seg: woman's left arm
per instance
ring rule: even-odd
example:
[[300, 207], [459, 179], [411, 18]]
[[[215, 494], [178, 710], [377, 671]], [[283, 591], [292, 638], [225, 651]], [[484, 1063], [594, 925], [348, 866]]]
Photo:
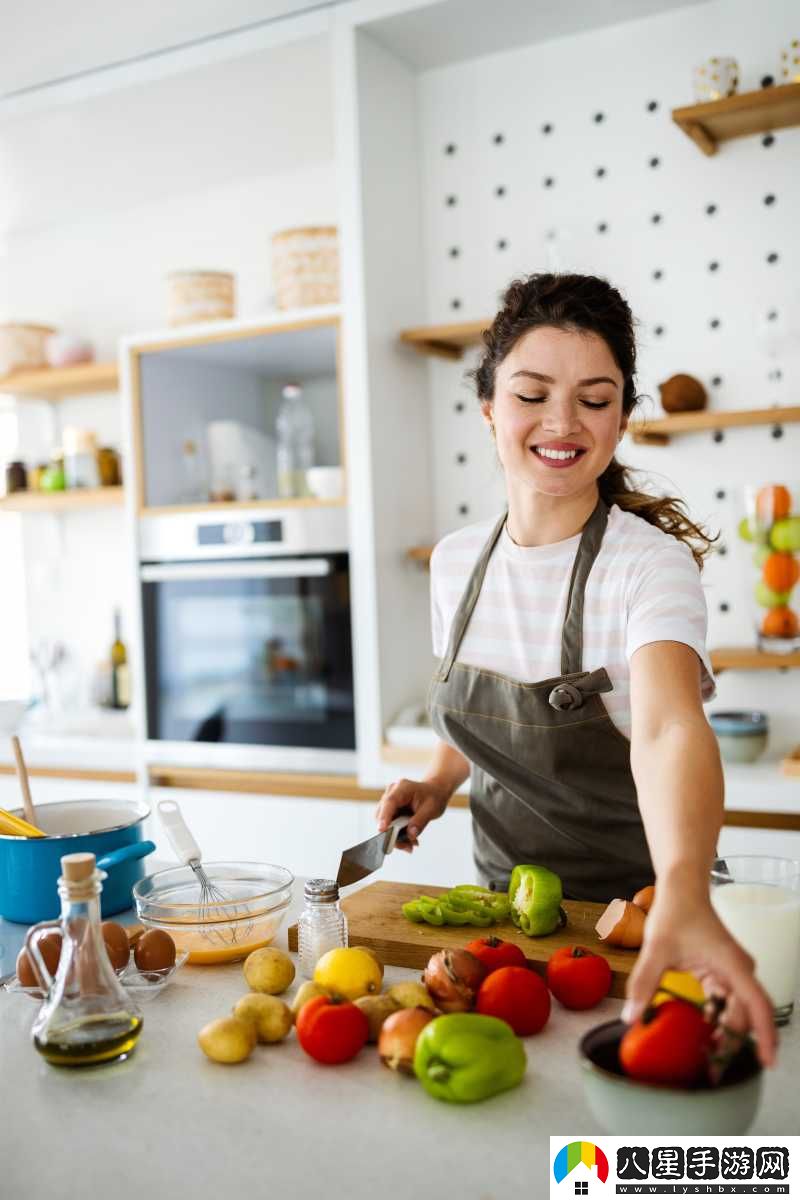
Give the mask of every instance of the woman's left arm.
[[631, 764], [645, 831], [656, 874], [655, 901], [646, 921], [644, 942], [636, 966], [629, 979], [624, 1020], [636, 1020], [656, 990], [664, 969], [687, 970], [727, 992], [729, 1020], [754, 1030], [762, 1063], [774, 1064], [776, 1037], [770, 1000], [753, 975], [753, 960], [733, 938], [714, 912], [709, 895], [709, 875], [723, 818], [724, 784], [717, 741], [702, 708], [699, 659], [692, 648], [678, 641], [657, 641], [642, 646], [631, 656]]

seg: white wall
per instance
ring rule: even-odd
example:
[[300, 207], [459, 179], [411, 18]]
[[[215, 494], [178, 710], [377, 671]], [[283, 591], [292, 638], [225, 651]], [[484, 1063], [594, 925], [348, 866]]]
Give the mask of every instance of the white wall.
[[[166, 325], [166, 276], [170, 270], [202, 267], [235, 272], [238, 316], [266, 313], [274, 308], [269, 241], [273, 232], [300, 224], [336, 224], [337, 205], [327, 41], [318, 38], [122, 90], [112, 95], [0, 123], [0, 162], [4, 167], [0, 198], [0, 231], [5, 231], [6, 257], [0, 257], [0, 318], [45, 322], [91, 339], [98, 359], [114, 358], [119, 337]], [[62, 516], [27, 516], [23, 519], [27, 574], [23, 596], [19, 577], [11, 572], [5, 604], [28, 607], [30, 640], [54, 635], [68, 641], [81, 679], [81, 702], [93, 665], [109, 651], [113, 607], [126, 607], [131, 594], [122, 509]], [[120, 408], [112, 397], [66, 402], [58, 413], [38, 404], [21, 408], [20, 455], [30, 462], [46, 457], [65, 423], [97, 428], [105, 442], [120, 447]], [[124, 627], [131, 628], [132, 613], [124, 611]]]
[[[418, 77], [418, 127], [424, 171], [422, 183], [427, 309], [414, 323], [474, 320], [493, 314], [499, 293], [514, 276], [554, 266], [605, 275], [623, 291], [640, 323], [640, 388], [654, 398], [647, 411], [660, 412], [657, 384], [676, 372], [689, 372], [705, 382], [712, 408], [739, 409], [797, 403], [796, 382], [800, 369], [796, 214], [800, 208], [800, 129], [780, 130], [769, 147], [757, 136], [724, 144], [715, 157], [705, 157], [671, 120], [671, 108], [692, 102], [691, 67], [710, 54], [733, 54], [741, 61], [741, 90], [758, 87], [762, 74], [776, 74], [779, 50], [795, 35], [796, 7], [788, 0], [773, 0], [764, 14], [746, 0], [721, 0], [423, 72]], [[777, 441], [768, 426], [729, 431], [719, 444], [708, 434], [676, 439], [664, 449], [624, 444], [622, 460], [653, 474], [653, 489], [682, 493], [693, 517], [721, 530], [724, 555], [714, 555], [705, 570], [711, 646], [753, 644], [753, 612], [748, 599], [757, 576], [735, 535], [742, 486], [748, 481], [800, 484], [800, 425], [787, 425]], [[433, 360], [428, 369], [434, 497], [428, 539], [500, 510], [503, 484], [476, 401], [463, 376], [474, 355], [455, 365]], [[714, 708], [760, 706], [771, 714], [774, 752], [800, 741], [800, 683], [796, 672], [722, 675]], [[424, 695], [430, 659], [418, 654], [418, 694]]]

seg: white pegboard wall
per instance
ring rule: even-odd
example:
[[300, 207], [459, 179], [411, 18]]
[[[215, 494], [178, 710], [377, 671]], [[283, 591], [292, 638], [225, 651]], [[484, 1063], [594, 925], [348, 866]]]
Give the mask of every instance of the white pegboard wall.
[[[641, 412], [661, 415], [657, 385], [676, 372], [689, 372], [704, 381], [713, 410], [799, 404], [800, 335], [797, 213], [800, 209], [800, 128], [728, 142], [707, 158], [671, 120], [671, 108], [691, 103], [691, 67], [712, 54], [732, 54], [740, 60], [743, 91], [758, 87], [762, 76], [776, 73], [780, 48], [796, 35], [793, 5], [777, 0], [759, 12], [743, 0], [717, 2], [430, 71], [420, 77], [420, 119], [424, 161], [424, 202], [428, 311], [431, 324], [490, 317], [503, 288], [517, 275], [550, 268], [600, 273], [621, 289], [639, 322], [639, 391], [647, 396]], [[659, 449], [624, 443], [620, 459], [648, 473], [653, 491], [679, 493], [693, 517], [722, 535], [703, 575], [709, 610], [709, 645], [753, 644], [752, 569], [736, 534], [745, 483], [782, 482], [800, 486], [800, 425], [786, 424], [680, 437]], [[503, 480], [466, 371], [474, 363], [474, 354], [455, 364], [434, 360], [429, 367], [435, 503], [433, 536], [497, 513], [503, 502]], [[800, 738], [798, 673], [761, 675], [724, 675], [715, 707], [759, 703], [777, 712], [777, 743]]]

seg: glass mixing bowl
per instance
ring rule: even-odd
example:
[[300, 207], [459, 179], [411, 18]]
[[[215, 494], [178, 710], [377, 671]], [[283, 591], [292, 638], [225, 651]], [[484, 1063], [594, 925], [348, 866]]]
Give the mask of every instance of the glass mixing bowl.
[[280, 929], [291, 901], [294, 878], [285, 868], [271, 864], [240, 862], [203, 863], [203, 869], [215, 893], [204, 898], [200, 882], [189, 866], [166, 869], [144, 878], [134, 886], [133, 893], [138, 918], [144, 927], [164, 929], [174, 941], [178, 952], [187, 951], [189, 963], [218, 963], [243, 959], [254, 950], [271, 943]]

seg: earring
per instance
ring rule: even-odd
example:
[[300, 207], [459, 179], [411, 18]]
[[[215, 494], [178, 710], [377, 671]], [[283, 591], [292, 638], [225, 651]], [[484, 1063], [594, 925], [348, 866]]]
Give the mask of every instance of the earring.
[[495, 437], [495, 428], [494, 424], [491, 420], [489, 423], [489, 428], [490, 434], [494, 439]]

